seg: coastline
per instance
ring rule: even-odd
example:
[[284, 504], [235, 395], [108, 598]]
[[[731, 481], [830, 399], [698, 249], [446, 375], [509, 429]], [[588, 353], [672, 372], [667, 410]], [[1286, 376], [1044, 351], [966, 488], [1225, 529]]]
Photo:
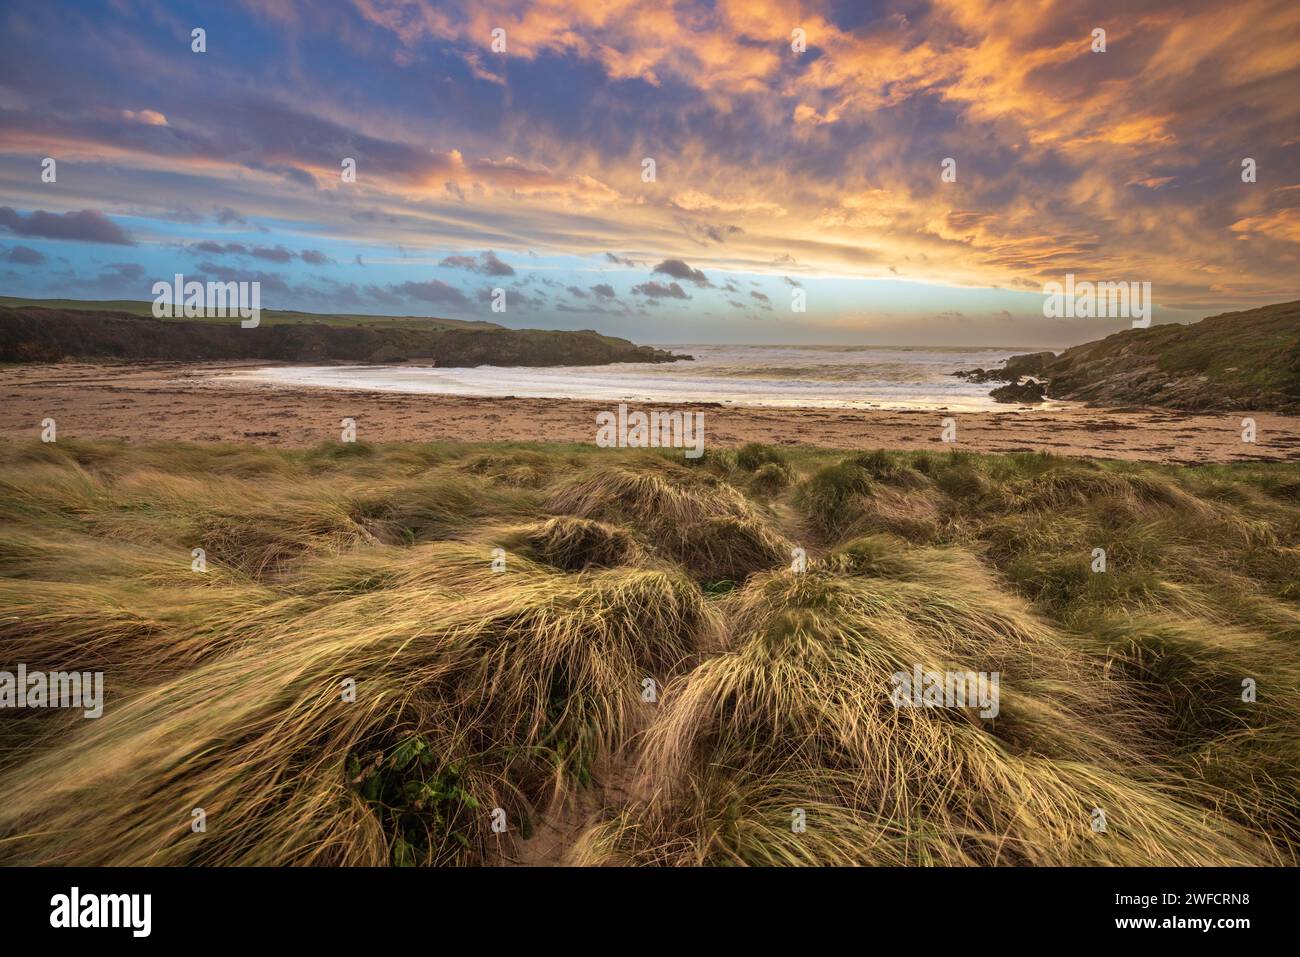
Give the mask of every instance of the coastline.
[[[340, 418], [355, 418], [360, 441], [572, 442], [594, 444], [596, 414], [611, 408], [609, 401], [513, 397], [490, 398], [290, 386], [226, 378], [224, 374], [268, 366], [265, 362], [113, 364], [67, 362], [0, 366], [0, 435], [10, 440], [37, 439], [44, 417], [56, 419], [59, 437], [146, 441], [237, 442], [276, 447], [307, 447], [339, 439]], [[943, 450], [947, 448], [994, 453], [1046, 451], [1063, 455], [1185, 464], [1243, 461], [1300, 461], [1300, 417], [1261, 413], [1187, 413], [1164, 409], [1063, 408], [960, 412], [942, 410], [894, 411], [745, 407], [696, 402], [685, 407], [705, 412], [706, 441], [710, 447], [734, 447], [751, 441], [774, 445], [852, 449]], [[941, 420], [950, 413], [958, 422], [958, 442], [950, 447], [940, 439]], [[1241, 420], [1246, 414], [1255, 419], [1258, 432], [1255, 444], [1241, 442]], [[671, 407], [645, 402], [630, 407], [649, 409]]]

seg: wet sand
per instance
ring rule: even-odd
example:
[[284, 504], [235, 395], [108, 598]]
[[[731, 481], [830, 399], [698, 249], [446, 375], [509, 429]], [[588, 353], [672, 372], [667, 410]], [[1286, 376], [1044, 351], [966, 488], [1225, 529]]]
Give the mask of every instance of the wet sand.
[[[137, 364], [68, 363], [0, 366], [0, 437], [37, 439], [45, 417], [56, 420], [59, 437], [239, 442], [300, 448], [339, 439], [341, 418], [355, 419], [358, 441], [544, 441], [594, 443], [596, 414], [614, 408], [610, 402], [505, 397], [492, 399], [299, 387], [230, 379], [229, 372], [267, 366], [266, 362], [265, 363]], [[1123, 410], [1076, 408], [1020, 410], [1010, 406], [1004, 411], [951, 413], [958, 426], [956, 448], [985, 452], [1048, 451], [1061, 454], [1193, 464], [1213, 461], [1300, 460], [1300, 417], [1245, 413], [1189, 413], [1166, 410]], [[731, 447], [750, 441], [789, 446], [803, 445], [850, 449], [944, 449], [940, 431], [948, 411], [884, 411], [748, 408], [700, 403], [670, 408], [703, 411], [707, 446]], [[1242, 442], [1242, 419], [1248, 414], [1257, 422], [1257, 442]], [[629, 406], [646, 410], [670, 407], [645, 404]]]

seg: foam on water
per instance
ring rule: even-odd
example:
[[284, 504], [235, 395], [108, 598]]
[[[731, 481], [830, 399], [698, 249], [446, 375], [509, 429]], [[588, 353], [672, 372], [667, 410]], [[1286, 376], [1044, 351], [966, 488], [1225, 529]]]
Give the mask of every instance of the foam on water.
[[528, 397], [671, 403], [713, 402], [739, 406], [888, 409], [945, 407], [953, 410], [1008, 409], [987, 396], [994, 384], [973, 384], [949, 375], [957, 369], [992, 368], [1012, 355], [1034, 349], [953, 349], [866, 347], [673, 345], [665, 348], [695, 356], [695, 361], [658, 364], [626, 363], [599, 366], [435, 368], [415, 366], [288, 366], [242, 371], [231, 377], [291, 385], [484, 397]]

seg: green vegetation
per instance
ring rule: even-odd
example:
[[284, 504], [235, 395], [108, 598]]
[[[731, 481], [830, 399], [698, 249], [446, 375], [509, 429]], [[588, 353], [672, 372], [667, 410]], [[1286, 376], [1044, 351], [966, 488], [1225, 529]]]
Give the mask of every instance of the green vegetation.
[[[299, 311], [263, 309], [260, 315], [261, 325], [283, 325], [313, 323], [336, 326], [363, 326], [381, 328], [432, 330], [461, 328], [474, 329], [504, 328], [497, 323], [418, 316], [390, 316], [342, 313], [308, 313]], [[0, 307], [34, 307], [56, 310], [124, 313], [135, 317], [152, 317], [153, 301], [111, 300], [36, 299], [7, 296], [0, 296]], [[215, 324], [238, 325], [240, 319], [236, 317], [169, 318], [161, 321], [185, 323], [201, 322]]]
[[[65, 441], [0, 445], [0, 669], [103, 670], [107, 701], [99, 720], [60, 710], [8, 712], [0, 725], [0, 862], [35, 864], [500, 864], [564, 794], [610, 795], [565, 858], [572, 863], [735, 864], [1296, 864], [1300, 843], [1300, 467], [1275, 463], [1183, 467], [1085, 461], [1040, 454], [987, 455], [746, 448], [687, 464], [680, 455], [551, 445], [338, 445], [283, 451], [234, 446]], [[891, 707], [889, 675], [916, 666], [1001, 673], [999, 715], [986, 720], [965, 709]], [[794, 547], [807, 550], [807, 572], [790, 570]], [[207, 832], [191, 831], [191, 809], [205, 809]], [[205, 549], [207, 572], [192, 571], [192, 548]], [[492, 832], [494, 808], [505, 810], [508, 833]], [[642, 700], [644, 678], [660, 688], [657, 703]], [[1243, 701], [1243, 680], [1257, 683], [1258, 700]], [[1105, 811], [1106, 831], [1092, 830], [1093, 808]], [[626, 788], [601, 791], [615, 772]], [[785, 481], [756, 483], [767, 469]], [[790, 827], [801, 807], [807, 831]]]
[[91, 307], [98, 304], [72, 301], [73, 308], [0, 306], [0, 362], [55, 362], [67, 359], [157, 360], [183, 362], [250, 360], [309, 363], [331, 361], [390, 364], [413, 360], [453, 367], [485, 365], [520, 366], [585, 365], [619, 362], [667, 362], [686, 357], [590, 331], [512, 329], [488, 323], [432, 319], [263, 312], [257, 327], [242, 329], [237, 318], [154, 319], [146, 303], [126, 303], [128, 312]]
[[1190, 325], [1168, 324], [1128, 330], [1070, 349], [1043, 365], [1042, 374], [1049, 378], [1048, 397], [1083, 400], [1102, 405], [1124, 404], [1168, 407], [1191, 410], [1211, 409], [1289, 412], [1300, 412], [1300, 300], [1211, 317]]

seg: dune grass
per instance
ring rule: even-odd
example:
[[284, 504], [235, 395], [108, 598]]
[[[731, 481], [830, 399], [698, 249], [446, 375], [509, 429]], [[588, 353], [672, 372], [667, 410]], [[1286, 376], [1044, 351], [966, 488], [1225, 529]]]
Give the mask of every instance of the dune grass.
[[[562, 860], [582, 864], [1294, 865], [1300, 843], [1300, 468], [1276, 463], [1187, 468], [1085, 461], [1035, 454], [996, 456], [744, 448], [685, 463], [679, 455], [540, 445], [330, 445], [294, 452], [235, 446], [0, 443], [0, 669], [104, 671], [104, 717], [54, 709], [4, 712], [0, 727], [0, 862], [28, 864], [505, 864], [543, 816], [583, 793], [604, 804]], [[915, 667], [1000, 674], [1000, 710], [894, 707], [889, 676]]]

